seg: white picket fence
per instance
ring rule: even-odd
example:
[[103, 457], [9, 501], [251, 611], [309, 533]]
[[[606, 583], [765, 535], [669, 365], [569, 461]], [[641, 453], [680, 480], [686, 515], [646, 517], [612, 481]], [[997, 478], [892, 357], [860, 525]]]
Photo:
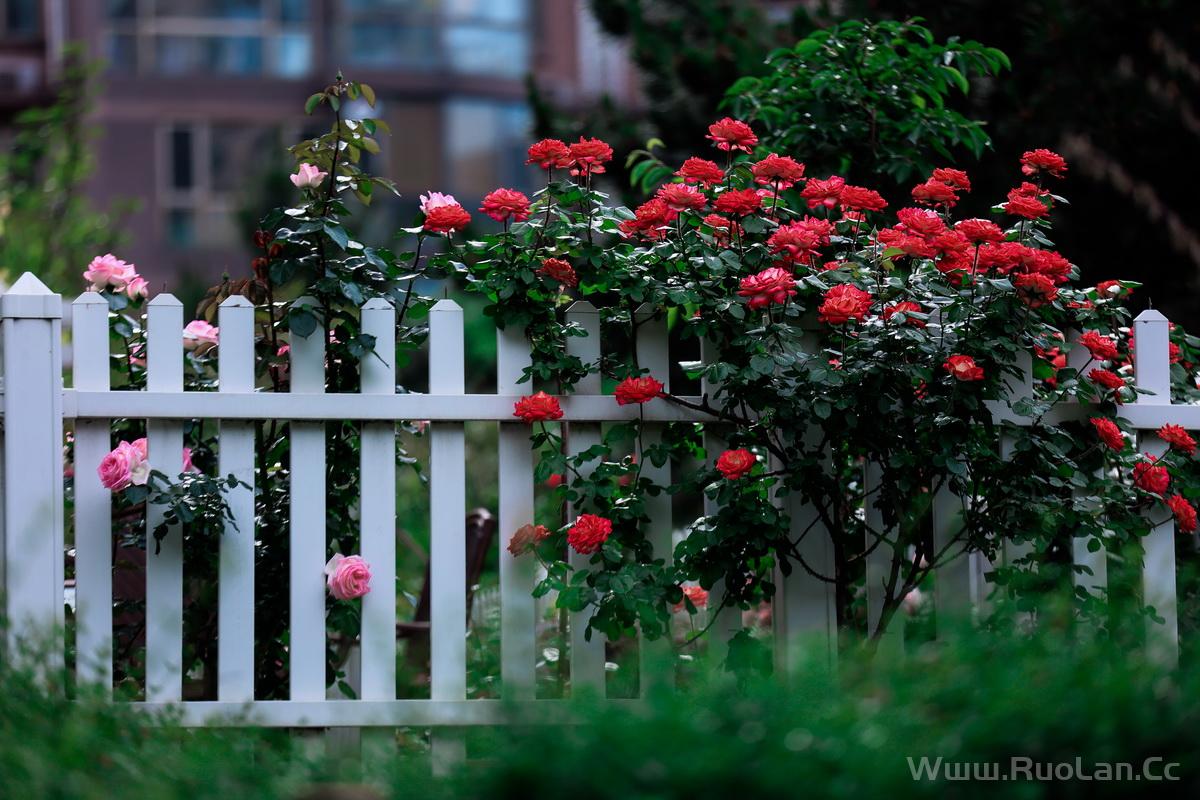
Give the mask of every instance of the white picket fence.
[[[324, 330], [291, 339], [290, 394], [254, 391], [254, 307], [238, 296], [220, 305], [219, 392], [183, 392], [182, 304], [169, 294], [148, 303], [148, 383], [146, 391], [110, 391], [107, 302], [87, 292], [73, 303], [73, 386], [63, 388], [60, 298], [27, 273], [0, 299], [3, 345], [3, 457], [0, 461], [0, 566], [12, 647], [17, 639], [63, 623], [63, 420], [75, 422], [76, 665], [81, 679], [112, 681], [112, 497], [96, 478], [96, 467], [110, 448], [111, 419], [146, 419], [152, 467], [174, 475], [180, 460], [183, 419], [219, 419], [219, 473], [232, 473], [254, 487], [254, 420], [273, 419], [291, 422], [290, 700], [254, 699], [254, 489], [235, 488], [228, 497], [237, 524], [220, 541], [218, 700], [182, 702], [183, 562], [180, 533], [175, 529], [147, 559], [146, 708], [180, 705], [184, 724], [254, 724], [295, 727], [370, 726], [457, 726], [500, 723], [514, 699], [536, 717], [553, 717], [567, 700], [535, 700], [535, 561], [500, 550], [501, 668], [503, 700], [467, 700], [464, 520], [466, 512], [464, 422], [491, 421], [499, 424], [498, 526], [501, 542], [534, 517], [534, 466], [527, 425], [513, 419], [513, 403], [529, 389], [517, 380], [530, 362], [529, 344], [519, 330], [498, 331], [497, 393], [465, 395], [463, 311], [447, 299], [430, 311], [429, 394], [395, 394], [395, 309], [376, 299], [362, 307], [362, 331], [376, 337], [379, 358], [364, 359], [360, 394], [324, 394]], [[361, 552], [374, 571], [371, 591], [362, 601], [360, 699], [325, 698], [325, 421], [361, 420]], [[430, 420], [431, 583], [431, 699], [396, 699], [395, 427], [397, 420]], [[1200, 429], [1200, 407], [1170, 405], [1167, 319], [1149, 310], [1136, 320], [1137, 386], [1154, 391], [1119, 412], [1140, 432], [1140, 450], [1161, 454], [1165, 445], [1152, 432], [1167, 422]], [[836, 652], [834, 602], [829, 585], [797, 570], [781, 582], [773, 613], [778, 664], [786, 671], [802, 643]], [[592, 374], [561, 402], [573, 452], [598, 442], [603, 422], [644, 418], [649, 422], [704, 421], [705, 415], [662, 401], [639, 407], [619, 407]], [[1176, 651], [1174, 525], [1168, 520], [1145, 538], [1144, 597], [1167, 622], [1151, 625], [1153, 646], [1168, 660]], [[975, 554], [946, 564], [937, 575], [936, 609], [963, 611], [984, 597], [983, 565]], [[585, 615], [571, 616], [570, 662], [573, 691], [605, 692], [605, 650], [599, 636], [584, 642]], [[642, 308], [638, 363], [664, 381], [670, 373], [666, 324]], [[572, 353], [588, 363], [600, 358], [599, 313], [580, 301], [567, 312], [589, 335], [568, 339]], [[669, 559], [673, 526], [670, 498], [665, 494], [649, 499], [654, 552]], [[954, 535], [960, 499], [946, 491], [934, 499], [934, 533], [939, 543]], [[813, 568], [830, 570], [829, 538], [814, 530], [799, 545]], [[669, 642], [643, 647], [642, 690], [671, 680], [654, 659]], [[868, 566], [868, 609], [872, 621], [879, 616], [884, 547]], [[1079, 579], [1092, 588], [1105, 586], [1105, 556], [1079, 546], [1075, 557], [1094, 572]], [[742, 625], [739, 613], [726, 611], [713, 627], [714, 650]], [[796, 503], [790, 510], [796, 535], [808, 527], [814, 512]], [[1049, 420], [1086, 417], [1088, 407], [1061, 405]], [[1033, 392], [1027, 358], [1024, 380], [1011, 382], [1013, 399]], [[1002, 401], [991, 408], [997, 418], [1029, 424]], [[668, 484], [670, 466], [645, 465], [643, 475]], [[648, 445], [661, 433], [652, 423], [643, 436]], [[149, 508], [149, 526], [161, 519], [161, 509]], [[708, 432], [711, 456], [719, 446], [716, 432]]]

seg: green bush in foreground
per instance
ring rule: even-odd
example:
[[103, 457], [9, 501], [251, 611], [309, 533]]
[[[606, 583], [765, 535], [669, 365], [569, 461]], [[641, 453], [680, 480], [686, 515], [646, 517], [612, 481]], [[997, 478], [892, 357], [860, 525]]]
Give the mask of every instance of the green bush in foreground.
[[[927, 645], [899, 664], [865, 663], [844, 655], [836, 680], [819, 663], [805, 666], [789, 688], [767, 679], [737, 685], [721, 676], [710, 676], [676, 695], [654, 696], [645, 707], [582, 705], [582, 724], [472, 731], [467, 742], [471, 761], [445, 781], [429, 777], [428, 756], [419, 732], [408, 732], [394, 759], [368, 759], [367, 772], [383, 797], [573, 798], [820, 797], [1116, 797], [1147, 790], [1193, 792], [1200, 783], [1200, 761], [1195, 754], [1195, 733], [1200, 730], [1200, 677], [1191, 669], [1168, 674], [1132, 654], [1050, 633], [1019, 641], [967, 632], [946, 643]], [[147, 720], [126, 705], [103, 703], [93, 696], [70, 703], [37, 687], [26, 674], [0, 667], [0, 798], [271, 798], [360, 796], [331, 794], [330, 782], [358, 780], [357, 765], [314, 755], [313, 740], [263, 731], [187, 731]], [[1086, 774], [1099, 775], [1101, 762], [1130, 762], [1139, 777], [1147, 757], [1153, 774], [1163, 776], [1168, 762], [1178, 782], [1022, 781], [977, 782], [913, 781], [907, 757], [995, 763], [1005, 772], [1015, 756], [1040, 762], [1080, 764]]]

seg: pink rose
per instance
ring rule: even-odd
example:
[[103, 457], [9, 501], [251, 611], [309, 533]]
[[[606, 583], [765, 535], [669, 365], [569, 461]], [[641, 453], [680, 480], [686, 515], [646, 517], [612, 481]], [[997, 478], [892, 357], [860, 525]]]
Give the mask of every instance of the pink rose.
[[289, 176], [292, 183], [298, 188], [314, 188], [320, 185], [328, 173], [320, 171], [318, 167], [307, 163], [300, 163], [297, 173]]
[[148, 295], [148, 284], [145, 279], [135, 273], [128, 282], [125, 288], [125, 292], [130, 300], [145, 299]]
[[362, 557], [357, 555], [345, 556], [336, 553], [325, 566], [325, 573], [330, 594], [338, 600], [350, 600], [367, 594], [370, 590], [369, 583], [372, 576], [369, 567]]
[[421, 202], [420, 209], [423, 214], [428, 214], [430, 210], [440, 207], [447, 207], [460, 205], [452, 195], [431, 191], [428, 194], [420, 196]]
[[131, 479], [129, 461], [125, 454], [118, 448], [107, 454], [98, 467], [97, 472], [103, 486], [112, 491], [119, 491], [131, 485]]
[[183, 345], [185, 349], [200, 353], [219, 343], [219, 328], [201, 320], [194, 320], [186, 325], [183, 331]]
[[119, 444], [117, 450], [124, 454], [129, 464], [130, 474], [130, 480], [133, 485], [144, 485], [148, 482], [150, 471], [148, 459], [148, 450], [147, 441], [144, 437], [132, 443], [123, 442]]
[[102, 291], [110, 288], [117, 291], [124, 290], [130, 281], [138, 277], [134, 266], [109, 253], [94, 258], [83, 273], [82, 277], [89, 282], [91, 291]]

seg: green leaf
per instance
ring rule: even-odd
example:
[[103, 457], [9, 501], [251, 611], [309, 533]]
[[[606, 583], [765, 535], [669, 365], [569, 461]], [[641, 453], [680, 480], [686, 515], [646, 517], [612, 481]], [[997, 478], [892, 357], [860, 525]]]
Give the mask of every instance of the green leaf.
[[325, 97], [324, 93], [315, 93], [308, 98], [305, 103], [304, 108], [306, 114], [311, 115], [318, 105], [323, 101]]

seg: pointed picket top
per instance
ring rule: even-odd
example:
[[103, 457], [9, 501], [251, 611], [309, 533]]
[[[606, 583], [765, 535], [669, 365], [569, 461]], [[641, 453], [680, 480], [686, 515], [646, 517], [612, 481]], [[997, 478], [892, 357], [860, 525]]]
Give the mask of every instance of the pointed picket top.
[[1152, 391], [1153, 395], [1139, 394], [1136, 401], [1140, 404], [1167, 405], [1171, 401], [1169, 320], [1155, 309], [1147, 309], [1137, 316], [1134, 323], [1134, 360], [1135, 382], [1137, 388]]
[[382, 310], [386, 310], [394, 308], [392, 304], [386, 298], [380, 297], [376, 297], [370, 299], [361, 306], [361, 310], [367, 311]]
[[1169, 321], [1162, 313], [1157, 310], [1152, 308], [1148, 308], [1140, 313], [1135, 319], [1135, 323], [1154, 323], [1156, 322], [1169, 323]]
[[97, 292], [92, 291], [88, 291], [79, 295], [72, 303], [72, 307], [82, 307], [100, 305], [107, 307], [107, 300]]
[[0, 298], [0, 316], [12, 318], [62, 318], [62, 297], [53, 292], [31, 272], [25, 272]]
[[590, 301], [584, 300], [580, 300], [573, 303], [567, 308], [566, 313], [570, 315], [598, 314], [598, 310]]
[[220, 303], [219, 308], [238, 308], [253, 307], [248, 299], [242, 295], [236, 294], [230, 296]]
[[659, 310], [659, 306], [653, 303], [646, 302], [638, 306], [634, 312], [635, 318], [641, 320], [651, 319]]
[[448, 298], [444, 298], [433, 305], [431, 309], [431, 313], [438, 312], [461, 312], [462, 308], [458, 303]]
[[170, 293], [160, 293], [148, 302], [148, 307], [158, 308], [169, 307], [178, 307], [182, 308], [183, 304], [180, 300]]

